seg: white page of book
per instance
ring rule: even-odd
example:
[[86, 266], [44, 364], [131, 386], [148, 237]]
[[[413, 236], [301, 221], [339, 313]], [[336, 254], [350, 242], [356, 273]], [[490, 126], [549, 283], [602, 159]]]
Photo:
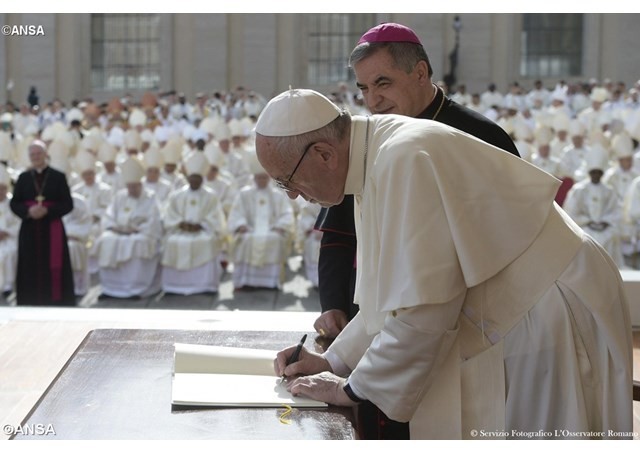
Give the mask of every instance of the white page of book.
[[174, 373], [204, 373], [227, 374], [242, 374], [274, 376], [273, 362], [278, 352], [269, 350], [202, 345], [175, 343]]
[[273, 364], [277, 351], [202, 345], [177, 344], [175, 346], [174, 374], [172, 388], [172, 404], [180, 405], [235, 407], [272, 407], [284, 405], [295, 407], [327, 407], [326, 403], [300, 397], [293, 397], [280, 382], [280, 378], [274, 375]]

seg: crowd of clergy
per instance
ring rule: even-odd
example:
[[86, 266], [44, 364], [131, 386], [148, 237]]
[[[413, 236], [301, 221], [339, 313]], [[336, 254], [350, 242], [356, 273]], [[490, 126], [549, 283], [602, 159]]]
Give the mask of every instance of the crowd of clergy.
[[127, 105], [125, 99], [112, 103], [102, 112], [93, 105], [83, 102], [68, 110], [53, 104], [36, 116], [29, 108], [2, 116], [4, 128], [0, 135], [0, 287], [4, 293], [13, 290], [20, 219], [12, 214], [8, 204], [12, 185], [22, 171], [29, 168], [28, 147], [37, 137], [46, 143], [50, 166], [65, 173], [74, 201], [74, 210], [63, 218], [68, 240], [76, 296], [85, 295], [97, 276], [104, 296], [125, 298], [143, 297], [160, 292], [184, 294], [216, 292], [225, 269], [232, 269], [234, 289], [279, 288], [283, 281], [286, 262], [293, 252], [303, 254], [308, 278], [316, 285], [320, 235], [312, 230], [320, 207], [301, 200], [291, 201], [285, 193], [275, 188], [257, 160], [252, 137], [253, 125], [265, 101], [250, 92], [242, 101], [242, 106], [227, 110], [225, 104], [188, 104], [181, 95], [173, 102], [151, 96], [144, 99], [145, 104]]
[[[64, 219], [74, 276], [75, 294], [84, 296], [97, 276], [104, 295], [114, 297], [143, 297], [160, 292], [187, 294], [217, 291], [223, 271], [231, 266], [234, 289], [280, 288], [286, 263], [292, 253], [302, 254], [307, 278], [317, 286], [317, 267], [321, 233], [313, 229], [320, 207], [298, 197], [295, 201], [276, 188], [256, 158], [253, 128], [266, 100], [258, 93], [239, 87], [231, 92], [199, 93], [192, 104], [180, 93], [145, 94], [138, 100], [129, 95], [99, 106], [90, 99], [67, 106], [58, 100], [42, 105], [1, 106], [0, 120], [0, 290], [11, 293], [16, 272], [17, 240], [20, 221], [9, 209], [12, 185], [22, 171], [29, 168], [28, 146], [37, 138], [46, 143], [50, 166], [66, 174], [75, 207]], [[504, 95], [492, 83], [484, 93], [468, 94], [462, 84], [449, 97], [495, 121], [512, 136], [522, 158], [564, 181], [555, 199], [585, 231], [601, 244], [621, 268], [640, 266], [640, 80], [628, 90], [622, 83], [592, 81], [573, 85], [561, 82], [547, 89], [538, 81], [528, 92], [515, 82]], [[366, 114], [361, 97], [342, 83], [330, 97], [354, 114]]]
[[[620, 268], [640, 268], [640, 79], [630, 89], [622, 82], [615, 83], [606, 78], [601, 83], [591, 78], [588, 82], [569, 84], [562, 81], [552, 87], [544, 87], [541, 81], [535, 81], [531, 90], [524, 90], [517, 81], [510, 85], [507, 93], [498, 92], [494, 83], [490, 84], [484, 92], [471, 94], [466, 91], [465, 85], [458, 85], [456, 92], [449, 93], [444, 82], [437, 83], [454, 101], [482, 114], [498, 124], [510, 135], [523, 159], [555, 176], [562, 181], [556, 200], [574, 220], [581, 227], [604, 247]], [[344, 100], [343, 104], [356, 109], [361, 109], [355, 97], [342, 95], [347, 88], [343, 87], [335, 95]]]

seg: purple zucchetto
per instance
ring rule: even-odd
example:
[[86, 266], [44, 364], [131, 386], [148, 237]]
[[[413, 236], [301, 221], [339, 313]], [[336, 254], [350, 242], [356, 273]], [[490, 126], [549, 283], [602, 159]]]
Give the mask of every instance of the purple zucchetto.
[[362, 35], [357, 45], [364, 43], [385, 42], [406, 42], [410, 43], [421, 44], [419, 39], [413, 30], [403, 25], [395, 23], [383, 23], [372, 28]]

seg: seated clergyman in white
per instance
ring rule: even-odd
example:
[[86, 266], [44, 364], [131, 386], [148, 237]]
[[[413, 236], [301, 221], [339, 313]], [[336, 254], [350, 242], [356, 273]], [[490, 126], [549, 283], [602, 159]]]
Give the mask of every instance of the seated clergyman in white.
[[238, 194], [229, 214], [228, 223], [229, 230], [233, 235], [232, 251], [231, 255], [234, 264], [233, 283], [236, 289], [244, 287], [256, 287], [277, 288], [281, 283], [284, 267], [290, 248], [292, 230], [294, 223], [293, 211], [290, 201], [284, 193], [271, 185], [269, 176], [260, 166], [255, 158], [252, 163], [254, 179], [254, 184], [243, 188]]
[[14, 282], [16, 274], [17, 258], [17, 240], [21, 222], [20, 218], [13, 213], [9, 206], [10, 198], [9, 189], [11, 184], [11, 180], [9, 174], [4, 165], [0, 163], [0, 290], [4, 295], [8, 295], [14, 288]]
[[88, 263], [88, 270], [90, 274], [98, 273], [97, 240], [102, 233], [101, 222], [102, 218], [113, 197], [114, 192], [111, 186], [98, 180], [97, 175], [96, 157], [85, 149], [80, 149], [75, 156], [75, 166], [81, 177], [82, 181], [72, 187], [72, 192], [77, 193], [84, 197], [92, 222], [89, 238]]
[[311, 203], [301, 198], [297, 198], [294, 202], [298, 202], [300, 206], [300, 210], [296, 226], [297, 230], [297, 238], [298, 248], [302, 251], [305, 274], [315, 288], [319, 284], [318, 268], [319, 257], [322, 235], [322, 231], [313, 229], [321, 207], [319, 204]]
[[226, 230], [226, 222], [222, 207], [215, 193], [203, 184], [203, 180], [208, 170], [208, 160], [202, 152], [193, 152], [185, 163], [188, 185], [171, 195], [163, 221], [166, 232], [163, 256], [162, 288], [165, 292], [187, 294], [217, 291], [221, 274], [219, 259]]
[[620, 225], [620, 244], [623, 256], [628, 256], [633, 255], [638, 245], [632, 228], [630, 223], [625, 220], [624, 212], [625, 208], [625, 199], [627, 198], [634, 179], [640, 176], [640, 171], [633, 168], [633, 161], [634, 155], [633, 142], [630, 136], [625, 132], [621, 132], [614, 136], [611, 141], [611, 146], [613, 153], [617, 159], [617, 165], [609, 168], [605, 173], [602, 179], [603, 183], [611, 187], [616, 193], [618, 202], [619, 212], [623, 220]]
[[102, 163], [103, 171], [98, 176], [99, 181], [106, 184], [111, 187], [113, 195], [123, 188], [124, 188], [123, 178], [120, 169], [116, 166], [117, 150], [111, 143], [103, 142], [99, 147], [97, 153], [97, 159]]
[[90, 276], [88, 258], [88, 248], [92, 225], [92, 219], [86, 198], [78, 193], [72, 192], [73, 206], [73, 210], [62, 218], [65, 228], [73, 273], [74, 285], [74, 292], [76, 296], [82, 296], [87, 293], [90, 285]]
[[239, 152], [235, 152], [231, 147], [231, 132], [229, 127], [225, 124], [220, 124], [217, 128], [215, 134], [217, 142], [212, 141], [206, 146], [204, 151], [211, 162], [216, 162], [221, 172], [230, 174], [234, 185], [239, 189], [251, 182], [251, 170], [248, 165], [249, 159], [245, 159]]
[[106, 212], [102, 222], [103, 232], [98, 242], [100, 277], [103, 294], [118, 297], [145, 297], [160, 291], [161, 286], [159, 269], [160, 255], [160, 240], [162, 236], [162, 226], [158, 207], [153, 195], [144, 190], [141, 182], [144, 172], [142, 164], [135, 158], [129, 158], [121, 165], [122, 175], [127, 188], [118, 192]]
[[188, 183], [180, 171], [182, 159], [182, 143], [178, 137], [174, 137], [166, 142], [166, 143], [160, 150], [164, 162], [164, 166], [161, 172], [161, 178], [165, 180], [172, 188], [173, 191], [181, 188]]
[[204, 180], [204, 184], [215, 192], [219, 199], [226, 217], [228, 217], [229, 212], [237, 194], [237, 188], [232, 175], [225, 171], [220, 169], [218, 162], [209, 160], [209, 170]]
[[622, 267], [623, 261], [619, 238], [619, 231], [622, 218], [618, 206], [617, 197], [615, 191], [600, 181], [608, 165], [608, 156], [606, 150], [597, 144], [590, 148], [586, 156], [585, 167], [589, 176], [576, 184], [569, 190], [564, 206], [565, 210], [578, 225], [607, 251], [617, 265]]
[[150, 147], [144, 154], [145, 176], [142, 181], [143, 186], [146, 190], [154, 195], [162, 215], [165, 211], [168, 203], [169, 197], [173, 189], [172, 185], [161, 177], [161, 171], [163, 167], [163, 158], [160, 150], [156, 147]]

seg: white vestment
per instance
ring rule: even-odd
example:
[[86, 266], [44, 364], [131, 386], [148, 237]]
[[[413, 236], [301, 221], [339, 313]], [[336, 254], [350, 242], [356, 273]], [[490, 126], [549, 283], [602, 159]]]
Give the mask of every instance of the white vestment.
[[602, 125], [610, 123], [612, 118], [611, 113], [601, 108], [598, 110], [594, 110], [593, 107], [588, 107], [576, 115], [578, 120], [583, 124], [587, 133], [587, 140], [590, 145], [592, 143], [592, 139], [597, 132], [602, 132]]
[[120, 190], [125, 187], [120, 171], [117, 170], [112, 173], [109, 173], [105, 171], [101, 172], [98, 176], [98, 180], [103, 183], [111, 187], [112, 193], [114, 195]]
[[10, 207], [10, 195], [8, 194], [7, 198], [0, 203], [0, 232], [8, 233], [8, 237], [0, 241], [0, 292], [9, 291], [13, 290], [16, 276], [17, 258], [17, 239], [21, 223], [21, 219], [14, 214]]
[[564, 150], [568, 147], [572, 145], [571, 140], [567, 139], [561, 141], [558, 136], [553, 138], [550, 144], [550, 152], [551, 156], [556, 157], [554, 158], [560, 159], [563, 154]]
[[471, 103], [471, 94], [469, 93], [463, 93], [457, 92], [450, 96], [451, 100], [461, 105], [467, 106], [467, 105]]
[[253, 182], [253, 176], [251, 172], [251, 168], [252, 162], [255, 158], [255, 148], [246, 147], [242, 145], [237, 147], [232, 144], [230, 146], [229, 154], [239, 156], [242, 160], [243, 164], [238, 164], [238, 168], [235, 175], [237, 187], [241, 188], [247, 185], [251, 185]]
[[81, 195], [85, 198], [89, 213], [92, 218], [92, 224], [89, 236], [88, 267], [90, 275], [98, 271], [97, 247], [97, 241], [102, 233], [101, 220], [114, 195], [112, 187], [100, 181], [96, 181], [91, 187], [82, 182], [72, 187], [71, 191]]
[[623, 171], [620, 166], [615, 166], [607, 170], [602, 179], [603, 183], [611, 187], [617, 195], [619, 220], [621, 219], [619, 226], [620, 247], [623, 255], [629, 255], [633, 254], [636, 246], [634, 242], [634, 232], [629, 223], [624, 221], [624, 202], [634, 179], [640, 176], [640, 172], [635, 171], [633, 168], [628, 171]]
[[31, 128], [36, 130], [40, 129], [38, 122], [38, 118], [34, 115], [30, 113], [24, 115], [21, 113], [15, 114], [12, 121], [14, 130], [21, 135], [28, 135], [27, 133]]
[[241, 188], [250, 181], [251, 176], [251, 172], [247, 163], [240, 154], [231, 150], [224, 152], [215, 143], [210, 143], [205, 149], [205, 154], [208, 160], [213, 163], [216, 163], [219, 168], [232, 175], [234, 179], [234, 182], [238, 188]]
[[602, 179], [602, 182], [612, 188], [616, 194], [617, 200], [621, 207], [625, 197], [633, 180], [639, 176], [640, 176], [640, 172], [635, 171], [633, 168], [628, 171], [624, 171], [619, 165], [608, 169], [605, 173]]
[[[166, 232], [162, 262], [163, 268], [162, 284], [164, 291], [183, 294], [191, 294], [218, 290], [221, 271], [219, 259], [223, 239], [226, 233], [226, 223], [220, 202], [215, 194], [204, 186], [195, 191], [187, 185], [170, 197], [168, 207], [163, 219]], [[202, 229], [196, 232], [183, 231], [180, 227], [181, 222], [200, 225]]]
[[521, 158], [529, 162], [531, 162], [535, 148], [533, 145], [528, 142], [523, 140], [518, 140], [513, 143], [517, 146], [516, 147]]
[[548, 173], [557, 177], [560, 175], [560, 161], [556, 158], [551, 156], [543, 157], [536, 153], [532, 156], [531, 162], [532, 164]]
[[297, 230], [297, 238], [298, 246], [302, 251], [306, 277], [310, 280], [313, 285], [317, 287], [319, 283], [318, 266], [322, 233], [321, 231], [314, 230], [314, 226], [321, 209], [321, 205], [309, 203], [300, 197], [300, 210], [296, 226]]
[[90, 284], [90, 277], [88, 261], [88, 253], [89, 239], [92, 227], [92, 219], [89, 207], [86, 199], [78, 193], [72, 191], [73, 207], [72, 211], [63, 217], [63, 221], [66, 233], [74, 282], [74, 292], [76, 296], [81, 296], [87, 294]]
[[215, 180], [209, 180], [205, 178], [204, 184], [211, 189], [217, 196], [222, 206], [225, 216], [228, 216], [234, 201], [237, 194], [237, 191], [233, 183], [218, 175]]
[[169, 197], [174, 190], [170, 183], [165, 180], [161, 178], [156, 182], [149, 182], [143, 177], [143, 187], [149, 192], [154, 195], [155, 199], [158, 204], [161, 215], [164, 215], [169, 201]]
[[483, 430], [519, 437], [539, 430], [550, 431], [557, 437], [571, 436], [564, 431], [628, 432], [632, 431], [632, 354], [630, 318], [618, 269], [601, 248], [553, 202], [559, 183], [556, 179], [514, 156], [440, 123], [389, 115], [367, 119], [354, 117], [351, 130], [350, 163], [344, 192], [355, 194], [358, 272], [355, 298], [361, 309], [325, 353], [335, 370], [348, 377], [355, 394], [371, 401], [393, 420], [410, 422], [411, 438], [472, 438], [474, 433]]
[[549, 104], [551, 96], [550, 91], [545, 88], [541, 88], [539, 89], [535, 88], [530, 90], [526, 96], [526, 100], [528, 108], [533, 108], [538, 100], [541, 106], [545, 107]]
[[[603, 183], [593, 184], [588, 178], [572, 186], [569, 191], [563, 207], [567, 213], [584, 231], [590, 235], [606, 250], [617, 265], [622, 266], [623, 262], [619, 238], [620, 223], [622, 219], [615, 192]], [[602, 231], [593, 228], [588, 225], [592, 222], [605, 222], [610, 225]]]
[[630, 237], [630, 249], [625, 251], [627, 256], [640, 252], [640, 177], [638, 177], [633, 180], [625, 197], [623, 207], [623, 219]]
[[500, 107], [503, 105], [504, 97], [500, 92], [496, 91], [491, 91], [487, 90], [481, 94], [481, 101], [485, 109], [488, 109], [494, 106]]
[[[146, 296], [160, 291], [159, 261], [160, 259], [159, 246], [162, 235], [162, 226], [158, 206], [153, 196], [144, 190], [138, 199], [129, 196], [126, 188], [117, 194], [105, 213], [102, 222], [103, 232], [98, 241], [98, 252], [100, 271], [100, 279], [104, 293], [116, 297]], [[137, 232], [129, 234], [122, 234], [111, 230], [111, 228], [135, 228]]]
[[[246, 187], [239, 192], [231, 209], [228, 220], [229, 233], [233, 234], [232, 253], [232, 259], [234, 264], [233, 281], [235, 287], [249, 286], [268, 287], [274, 288], [280, 286], [285, 262], [288, 257], [291, 239], [291, 234], [294, 223], [293, 211], [288, 197], [281, 191], [270, 186], [264, 189], [258, 189], [255, 185]], [[242, 226], [249, 228], [247, 233], [236, 233], [237, 229]], [[283, 229], [284, 233], [276, 232], [275, 228]]]
[[162, 169], [161, 174], [161, 178], [167, 182], [171, 186], [172, 190], [178, 190], [189, 183], [183, 175], [178, 172], [178, 169], [177, 169], [171, 173], [168, 173]]
[[572, 145], [565, 149], [560, 159], [560, 166], [559, 170], [561, 174], [559, 175], [561, 178], [568, 177], [572, 178], [576, 183], [582, 180], [587, 176], [587, 172], [585, 168], [585, 157], [590, 150], [586, 147], [577, 148]]

